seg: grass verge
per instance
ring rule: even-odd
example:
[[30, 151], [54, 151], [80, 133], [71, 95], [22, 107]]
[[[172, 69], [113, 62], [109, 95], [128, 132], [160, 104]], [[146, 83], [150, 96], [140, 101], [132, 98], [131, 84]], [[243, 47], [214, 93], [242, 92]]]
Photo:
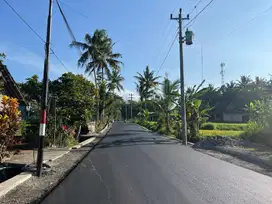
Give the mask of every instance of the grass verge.
[[245, 131], [241, 131], [227, 130], [200, 130], [200, 136], [202, 137], [217, 136], [221, 136], [234, 137], [238, 137]]

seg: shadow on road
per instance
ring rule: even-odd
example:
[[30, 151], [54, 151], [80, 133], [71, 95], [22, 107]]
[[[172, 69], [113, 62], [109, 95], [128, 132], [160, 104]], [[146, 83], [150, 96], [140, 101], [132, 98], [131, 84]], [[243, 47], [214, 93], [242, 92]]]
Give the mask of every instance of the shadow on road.
[[126, 132], [131, 133], [129, 132], [134, 133], [147, 133], [147, 131], [145, 130], [125, 130], [122, 132]]
[[125, 139], [119, 139], [109, 142], [102, 142], [95, 148], [102, 148], [119, 147], [129, 146], [140, 145], [162, 145], [160, 144], [168, 145], [177, 144], [181, 142], [173, 140], [165, 139], [158, 139], [155, 137], [145, 138], [147, 137], [135, 137], [137, 138]]

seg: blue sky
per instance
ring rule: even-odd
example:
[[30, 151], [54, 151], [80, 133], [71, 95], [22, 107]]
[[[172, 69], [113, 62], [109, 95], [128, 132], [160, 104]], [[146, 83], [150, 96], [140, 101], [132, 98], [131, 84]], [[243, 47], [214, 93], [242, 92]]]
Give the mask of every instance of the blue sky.
[[[201, 80], [201, 45], [203, 46], [204, 66], [204, 79], [209, 83], [219, 85], [221, 81], [220, 74], [220, 62], [226, 62], [225, 82], [238, 79], [240, 75], [246, 75], [268, 77], [272, 66], [272, 39], [271, 35], [272, 31], [271, 23], [272, 17], [272, 9], [249, 23], [245, 23], [272, 5], [270, 0], [247, 0], [231, 1], [215, 0], [197, 19], [191, 28], [195, 34], [194, 45], [184, 47], [185, 85], [199, 84]], [[148, 63], [151, 69], [157, 71], [165, 56], [177, 28], [177, 22], [168, 20], [170, 14], [174, 9], [174, 14], [178, 14], [178, 9], [182, 7], [185, 16], [195, 6], [198, 0], [137, 0], [132, 1], [122, 0], [107, 0], [103, 1], [97, 0], [61, 0], [68, 5], [84, 14], [87, 18], [83, 17], [66, 6], [62, 6], [77, 40], [81, 41], [86, 32], [92, 34], [94, 30], [104, 28], [116, 43], [115, 50], [123, 55], [124, 66], [122, 72], [126, 79], [124, 83], [126, 90], [124, 94], [135, 91], [134, 76], [136, 72], [141, 72]], [[1, 22], [0, 43], [0, 52], [5, 52], [7, 56], [6, 63], [15, 80], [21, 81], [34, 74], [42, 75], [44, 51], [44, 43], [33, 34], [19, 19], [4, 2], [0, 0], [0, 16]], [[59, 12], [54, 3], [53, 16], [52, 41], [53, 49], [69, 70], [75, 73], [83, 73], [76, 66], [78, 55], [77, 51], [69, 48], [71, 40]], [[7, 0], [41, 36], [45, 39], [48, 4], [48, 0], [27, 0], [23, 1], [13, 0]], [[176, 41], [160, 73], [164, 77], [166, 72], [171, 79], [177, 79], [179, 75], [179, 56], [178, 41]], [[66, 71], [52, 54], [51, 61], [50, 78], [56, 78]], [[192, 17], [211, 0], [203, 0], [191, 16]]]

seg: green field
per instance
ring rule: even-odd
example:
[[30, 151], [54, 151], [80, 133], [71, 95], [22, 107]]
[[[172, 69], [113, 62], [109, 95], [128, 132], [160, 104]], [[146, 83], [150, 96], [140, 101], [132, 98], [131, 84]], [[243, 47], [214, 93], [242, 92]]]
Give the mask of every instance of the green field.
[[227, 130], [226, 130], [200, 130], [200, 136], [203, 137], [216, 136], [220, 136], [235, 137], [239, 137], [244, 131]]

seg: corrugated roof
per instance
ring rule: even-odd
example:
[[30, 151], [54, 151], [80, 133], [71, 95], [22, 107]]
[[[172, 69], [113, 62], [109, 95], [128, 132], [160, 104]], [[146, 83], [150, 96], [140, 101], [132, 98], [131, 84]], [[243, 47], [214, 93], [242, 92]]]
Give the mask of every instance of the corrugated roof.
[[3, 80], [4, 82], [4, 86], [5, 94], [6, 94], [11, 97], [17, 98], [20, 102], [20, 103], [24, 102], [22, 103], [26, 104], [26, 102], [15, 81], [8, 70], [6, 66], [0, 63], [0, 76]]

